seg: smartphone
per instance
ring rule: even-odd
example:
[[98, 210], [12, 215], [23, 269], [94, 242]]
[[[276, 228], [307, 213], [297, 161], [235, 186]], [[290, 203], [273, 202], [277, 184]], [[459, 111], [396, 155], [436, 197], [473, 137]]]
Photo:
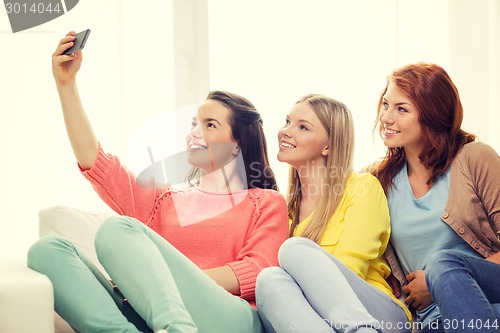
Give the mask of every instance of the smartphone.
[[74, 41], [74, 45], [70, 48], [66, 50], [63, 54], [68, 55], [72, 53], [76, 52], [84, 48], [86, 42], [89, 36], [91, 30], [87, 29], [83, 31], [74, 35], [75, 39]]

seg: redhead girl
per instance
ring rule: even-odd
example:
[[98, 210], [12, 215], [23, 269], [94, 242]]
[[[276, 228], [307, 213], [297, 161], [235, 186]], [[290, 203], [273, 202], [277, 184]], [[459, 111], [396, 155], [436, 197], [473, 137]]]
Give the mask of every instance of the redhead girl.
[[379, 130], [387, 149], [386, 157], [373, 170], [387, 193], [392, 226], [391, 245], [388, 249], [387, 256], [393, 272], [406, 295], [404, 300], [417, 314], [417, 321], [423, 332], [498, 332], [500, 327], [500, 239], [500, 159], [494, 149], [483, 143], [475, 142], [475, 136], [461, 129], [463, 111], [458, 90], [445, 70], [436, 64], [416, 63], [397, 69], [388, 77], [387, 84], [379, 100], [378, 117]]

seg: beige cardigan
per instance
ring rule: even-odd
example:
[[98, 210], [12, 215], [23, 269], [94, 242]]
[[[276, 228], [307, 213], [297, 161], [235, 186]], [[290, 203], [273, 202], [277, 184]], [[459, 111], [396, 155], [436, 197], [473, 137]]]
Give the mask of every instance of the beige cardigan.
[[[500, 251], [500, 158], [493, 148], [483, 143], [474, 142], [464, 145], [451, 164], [450, 175], [450, 189], [447, 203], [441, 220], [449, 225], [463, 239], [485, 258]], [[407, 283], [406, 279], [390, 242], [385, 254], [394, 275], [404, 287]]]

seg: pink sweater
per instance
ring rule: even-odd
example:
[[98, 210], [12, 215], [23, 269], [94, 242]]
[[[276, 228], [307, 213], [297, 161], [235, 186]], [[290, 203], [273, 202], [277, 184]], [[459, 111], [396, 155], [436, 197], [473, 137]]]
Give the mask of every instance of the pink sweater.
[[119, 214], [136, 218], [152, 228], [202, 269], [206, 269], [225, 265], [229, 265], [237, 276], [240, 286], [240, 297], [249, 300], [253, 305], [256, 276], [265, 267], [277, 265], [277, 254], [280, 246], [288, 236], [288, 220], [285, 200], [279, 192], [261, 189], [252, 189], [231, 194], [211, 193], [195, 187], [184, 191], [151, 189], [138, 185], [135, 178], [120, 162], [118, 158], [99, 149], [97, 160], [90, 170], [81, 170], [102, 199]]

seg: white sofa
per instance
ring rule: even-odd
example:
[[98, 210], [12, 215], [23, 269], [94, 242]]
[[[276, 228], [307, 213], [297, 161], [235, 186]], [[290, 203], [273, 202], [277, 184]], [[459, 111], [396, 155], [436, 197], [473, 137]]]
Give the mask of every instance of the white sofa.
[[29, 269], [24, 261], [0, 258], [0, 332], [33, 333], [31, 332], [53, 333], [54, 329], [53, 292], [52, 285], [47, 277]]

